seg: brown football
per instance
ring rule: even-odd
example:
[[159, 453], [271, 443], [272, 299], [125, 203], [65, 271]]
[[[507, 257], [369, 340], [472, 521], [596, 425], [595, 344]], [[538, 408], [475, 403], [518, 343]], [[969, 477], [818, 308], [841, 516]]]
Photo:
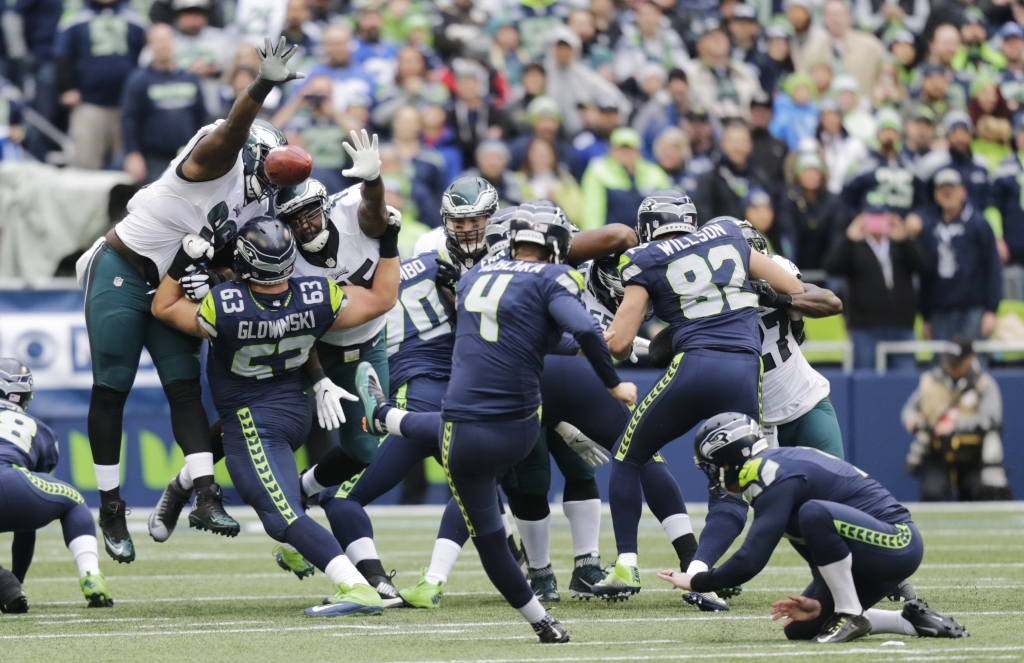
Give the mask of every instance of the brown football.
[[313, 168], [313, 160], [307, 151], [301, 147], [294, 145], [286, 145], [271, 150], [265, 160], [264, 169], [269, 180], [277, 186], [294, 186], [300, 184], [308, 178]]

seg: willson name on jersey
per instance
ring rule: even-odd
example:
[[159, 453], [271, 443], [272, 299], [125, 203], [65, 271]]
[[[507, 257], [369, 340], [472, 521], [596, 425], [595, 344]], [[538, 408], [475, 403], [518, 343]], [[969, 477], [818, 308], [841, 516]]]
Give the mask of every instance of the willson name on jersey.
[[[316, 324], [313, 310], [308, 311], [292, 313], [280, 319], [267, 321], [259, 321], [257, 325], [254, 321], [240, 321], [238, 328], [238, 339], [245, 339], [278, 338], [284, 336], [287, 332], [305, 329], [316, 329]], [[255, 324], [255, 332], [253, 329]]]
[[722, 227], [717, 224], [713, 224], [704, 227], [693, 233], [680, 237], [660, 241], [656, 246], [666, 255], [672, 255], [701, 243], [728, 236], [728, 234]]

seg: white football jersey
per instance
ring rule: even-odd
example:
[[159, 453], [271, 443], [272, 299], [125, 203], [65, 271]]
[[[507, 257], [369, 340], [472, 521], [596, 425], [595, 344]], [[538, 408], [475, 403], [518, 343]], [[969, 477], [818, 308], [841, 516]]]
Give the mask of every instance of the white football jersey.
[[443, 227], [437, 227], [420, 236], [417, 240], [414, 246], [413, 257], [435, 251], [441, 252], [447, 256], [446, 243], [446, 235]]
[[614, 317], [614, 313], [607, 309], [593, 293], [589, 287], [590, 281], [592, 277], [592, 272], [593, 262], [588, 262], [579, 266], [578, 270], [582, 273], [584, 280], [584, 288], [582, 292], [582, 302], [588, 313], [596, 319], [600, 328], [606, 332]]
[[[339, 238], [336, 257], [327, 259], [327, 265], [323, 267], [312, 265], [299, 253], [296, 259], [294, 276], [319, 276], [327, 278], [339, 285], [354, 285], [368, 287], [380, 260], [379, 249], [379, 240], [367, 237], [359, 227], [357, 214], [361, 199], [361, 185], [357, 184], [332, 197], [333, 206], [329, 214]], [[328, 332], [321, 338], [324, 342], [337, 346], [348, 346], [360, 344], [370, 340], [382, 330], [386, 323], [386, 314], [351, 329]]]
[[[819, 402], [830, 394], [830, 383], [809, 364], [794, 336], [789, 312], [775, 309], [760, 309], [758, 322], [762, 343], [762, 360], [764, 368], [762, 387], [763, 422], [768, 427], [793, 421], [809, 411]], [[795, 275], [800, 272], [793, 263], [779, 255], [771, 258]]]
[[199, 130], [156, 182], [144, 187], [128, 202], [126, 218], [116, 225], [115, 231], [122, 242], [138, 254], [152, 260], [163, 278], [177, 253], [186, 234], [201, 234], [205, 229], [217, 251], [234, 240], [238, 228], [250, 219], [267, 213], [269, 202], [265, 199], [246, 204], [244, 194], [243, 162], [240, 150], [234, 165], [227, 173], [216, 179], [203, 182], [189, 182], [181, 176], [179, 169], [198, 141], [216, 128], [220, 121]]

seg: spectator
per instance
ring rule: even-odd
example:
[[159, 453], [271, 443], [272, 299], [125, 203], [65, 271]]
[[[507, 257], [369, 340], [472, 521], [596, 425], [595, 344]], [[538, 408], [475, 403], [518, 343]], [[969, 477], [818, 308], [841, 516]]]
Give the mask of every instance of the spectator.
[[840, 239], [844, 220], [838, 197], [828, 190], [826, 176], [826, 169], [820, 157], [814, 151], [799, 154], [794, 164], [795, 184], [789, 187], [780, 209], [780, 225], [790, 229], [796, 239], [791, 256], [801, 268], [807, 270], [824, 270], [824, 259], [833, 245]]
[[1002, 40], [1001, 52], [1006, 61], [1005, 67], [996, 74], [999, 82], [1001, 95], [1007, 102], [1012, 110], [1017, 111], [1024, 102], [1024, 27], [1014, 22], [1009, 22], [1004, 25], [999, 32], [999, 36]]
[[[154, 0], [149, 6], [149, 18], [152, 23], [165, 23], [173, 26], [175, 12], [172, 6], [174, 0]], [[224, 8], [222, 0], [212, 0], [209, 13], [209, 24], [218, 28], [225, 28]]]
[[[7, 11], [2, 12], [7, 53], [14, 68], [24, 75], [30, 74], [34, 82], [35, 92], [28, 105], [52, 124], [56, 119], [58, 109], [57, 75], [55, 64], [55, 46], [59, 24], [64, 7], [62, 0], [17, 0], [7, 3]], [[26, 149], [40, 160], [44, 160], [53, 143], [35, 127], [29, 126], [25, 139]], [[22, 133], [19, 125], [16, 133]]]
[[159, 22], [148, 30], [147, 43], [153, 57], [149, 66], [135, 70], [129, 77], [122, 94], [121, 107], [121, 127], [125, 151], [124, 169], [139, 182], [148, 184], [159, 177], [182, 148], [205, 123], [205, 110], [198, 79], [195, 74], [178, 69], [175, 62], [175, 34], [168, 25]]
[[570, 172], [575, 162], [575, 153], [572, 145], [563, 139], [561, 133], [561, 114], [556, 102], [548, 97], [542, 96], [534, 99], [530, 104], [527, 110], [531, 131], [518, 137], [509, 143], [511, 157], [510, 168], [518, 171], [525, 162], [527, 153], [530, 145], [533, 140], [538, 138], [551, 144], [556, 151], [556, 162]]
[[286, 37], [288, 43], [297, 46], [298, 50], [290, 62], [295, 67], [304, 70], [307, 63], [314, 55], [318, 47], [322, 34], [321, 28], [312, 22], [310, 8], [306, 0], [288, 0], [284, 23], [281, 34]]
[[553, 145], [548, 141], [535, 136], [529, 142], [521, 169], [517, 174], [524, 201], [543, 199], [551, 200], [564, 210], [571, 222], [581, 223], [582, 199], [580, 187], [569, 171], [559, 162]]
[[641, 106], [632, 122], [633, 128], [640, 132], [643, 139], [645, 151], [649, 151], [652, 147], [655, 139], [666, 127], [683, 125], [683, 120], [690, 107], [689, 86], [685, 72], [681, 69], [674, 69], [668, 73], [666, 85]]
[[907, 31], [901, 29], [892, 35], [889, 46], [889, 50], [894, 59], [898, 69], [897, 81], [908, 89], [914, 83], [916, 76], [917, 53], [915, 35]]
[[969, 86], [974, 77], [982, 73], [988, 73], [1002, 69], [1005, 65], [1005, 58], [1001, 52], [988, 45], [988, 22], [981, 10], [975, 7], [965, 9], [960, 29], [961, 44], [953, 58], [951, 64], [959, 79]]
[[536, 60], [540, 58], [556, 33], [569, 30], [563, 25], [571, 10], [569, 3], [564, 0], [546, 0], [539, 2], [532, 0], [507, 0], [508, 17], [518, 26], [523, 39], [523, 45], [532, 59]]
[[651, 0], [643, 0], [635, 6], [635, 24], [624, 24], [623, 33], [614, 54], [614, 75], [620, 85], [629, 80], [646, 62], [654, 62], [660, 64], [666, 72], [672, 69], [683, 68], [689, 61], [689, 56], [683, 43], [678, 34], [672, 30], [663, 16], [661, 8]]
[[830, 92], [834, 95], [840, 106], [843, 116], [843, 125], [849, 135], [866, 144], [870, 144], [874, 142], [878, 130], [876, 122], [866, 98], [859, 93], [857, 81], [850, 75], [839, 75], [832, 81]]
[[920, 81], [919, 85], [911, 90], [910, 99], [918, 105], [927, 107], [933, 114], [936, 123], [942, 122], [947, 112], [954, 110], [964, 110], [966, 106], [966, 96], [959, 85], [950, 83], [951, 75], [938, 65], [925, 63], [919, 67]]
[[816, 92], [813, 81], [805, 74], [798, 73], [790, 76], [784, 85], [784, 92], [775, 98], [774, 107], [774, 116], [769, 127], [771, 134], [777, 138], [785, 141], [790, 150], [795, 150], [802, 140], [813, 137], [819, 124], [818, 109], [815, 103]]
[[972, 142], [971, 146], [974, 153], [983, 159], [990, 173], [997, 169], [1004, 159], [1012, 153], [1010, 146], [1012, 133], [1011, 124], [1008, 120], [984, 114], [979, 120], [977, 127], [977, 139]]
[[825, 32], [816, 35], [804, 46], [802, 54], [804, 70], [809, 71], [811, 66], [818, 61], [829, 63], [834, 71], [845, 71], [857, 80], [860, 94], [869, 95], [873, 87], [877, 70], [885, 55], [885, 50], [878, 38], [872, 34], [851, 28], [850, 12], [845, 0], [827, 0], [824, 5], [822, 16]]
[[613, 98], [601, 96], [594, 101], [595, 111], [594, 122], [589, 129], [577, 135], [573, 142], [574, 155], [573, 160], [573, 174], [578, 180], [582, 179], [584, 171], [592, 160], [603, 156], [609, 152], [609, 140], [612, 133], [621, 123], [621, 115], [618, 106]]
[[[915, 340], [914, 325], [917, 308], [917, 298], [914, 287], [914, 277], [922, 272], [926, 265], [926, 260], [907, 226], [897, 215], [889, 214], [884, 206], [872, 204], [849, 225], [842, 240], [834, 245], [822, 264], [830, 274], [846, 278], [848, 298], [844, 305], [850, 337], [854, 347], [854, 364], [857, 369], [873, 369], [875, 365], [875, 347], [878, 342]], [[913, 354], [889, 355], [888, 368], [912, 369], [916, 365]]]
[[508, 169], [509, 159], [508, 149], [502, 141], [493, 139], [482, 141], [476, 149], [474, 157], [478, 167], [469, 169], [462, 175], [466, 177], [480, 177], [488, 181], [496, 190], [498, 194], [500, 207], [521, 204], [525, 201], [514, 173]]
[[232, 44], [222, 29], [210, 26], [211, 0], [172, 0], [171, 6], [174, 12], [174, 27], [177, 32], [175, 57], [178, 67], [199, 76], [204, 101], [211, 114], [217, 111], [220, 82], [219, 79], [232, 54]]
[[24, 138], [24, 132], [21, 125], [22, 104], [11, 99], [17, 92], [7, 80], [0, 76], [0, 161], [9, 160], [22, 160], [23, 154], [20, 145]]
[[614, 79], [614, 71], [612, 66], [613, 55], [608, 43], [608, 39], [602, 35], [598, 34], [594, 14], [591, 10], [577, 8], [572, 10], [567, 19], [567, 26], [577, 35], [581, 43], [581, 61], [591, 68], [610, 80]]
[[462, 151], [464, 164], [474, 164], [474, 154], [481, 141], [501, 139], [511, 133], [506, 115], [487, 98], [488, 82], [487, 70], [475, 61], [464, 59], [457, 59], [452, 66], [456, 81], [456, 96], [448, 120], [454, 135], [455, 143]]
[[614, 0], [590, 0], [590, 10], [593, 15], [596, 33], [595, 40], [610, 51], [614, 51], [622, 34], [622, 30], [617, 16]]
[[768, 243], [770, 253], [792, 257], [794, 252], [794, 243], [792, 235], [788, 228], [783, 228], [781, 223], [777, 223], [772, 199], [767, 192], [758, 187], [752, 187], [742, 201], [744, 212], [743, 218], [749, 221], [754, 228], [764, 236]]
[[849, 135], [844, 125], [840, 105], [834, 98], [822, 99], [819, 109], [819, 126], [815, 136], [822, 147], [829, 175], [827, 185], [830, 192], [837, 195], [841, 193], [847, 177], [860, 161], [867, 156], [867, 150], [862, 141]]
[[522, 48], [520, 36], [517, 25], [504, 19], [494, 30], [494, 38], [489, 50], [488, 61], [492, 69], [504, 77], [517, 95], [521, 94], [522, 88], [522, 77], [524, 69], [531, 61], [529, 54]]
[[486, 32], [484, 27], [488, 18], [486, 11], [475, 6], [473, 0], [454, 0], [439, 9], [439, 15], [434, 32], [434, 43], [439, 55], [447, 61], [463, 55], [466, 45], [475, 42], [486, 39]]
[[934, 114], [927, 106], [919, 105], [913, 107], [908, 116], [905, 125], [906, 136], [900, 154], [919, 171], [920, 166], [932, 151], [932, 144], [936, 136]]
[[1016, 125], [1015, 138], [1016, 152], [1006, 159], [993, 174], [985, 216], [992, 226], [997, 237], [997, 246], [1002, 262], [1024, 267], [1024, 207], [1020, 204], [1024, 193], [1021, 184], [1024, 179], [1024, 168], [1021, 164], [1020, 156], [1024, 153], [1024, 125], [1019, 117]]
[[772, 190], [781, 191], [785, 184], [784, 164], [789, 150], [785, 142], [773, 136], [769, 131], [773, 118], [773, 99], [767, 92], [759, 91], [752, 98], [750, 108], [750, 131], [753, 145], [751, 160], [755, 167], [764, 173]]
[[666, 173], [657, 165], [643, 159], [640, 153], [641, 141], [638, 131], [627, 127], [620, 127], [611, 134], [609, 155], [593, 160], [588, 166], [582, 180], [583, 212], [580, 225], [581, 229], [592, 229], [611, 223], [622, 223], [635, 228], [636, 212], [644, 198], [653, 191], [670, 187], [671, 183]]
[[[123, 86], [129, 74], [135, 69], [146, 39], [145, 31], [134, 11], [119, 0], [94, 0], [89, 6], [77, 14], [58, 36], [55, 45], [60, 103], [70, 110], [69, 132], [75, 147], [74, 164], [78, 168], [99, 169], [122, 151], [119, 104]], [[93, 33], [109, 38], [93, 39]]]
[[928, 209], [923, 213], [924, 229], [921, 235], [921, 246], [931, 265], [921, 277], [921, 310], [924, 321], [924, 336], [938, 340], [948, 340], [961, 333], [974, 340], [988, 337], [995, 328], [997, 311], [1002, 295], [1002, 274], [994, 233], [979, 210], [970, 202], [959, 172], [951, 167], [938, 171], [934, 178], [934, 196], [937, 207]]
[[686, 133], [678, 127], [669, 127], [660, 133], [654, 143], [653, 152], [656, 162], [666, 173], [671, 181], [671, 187], [684, 192], [695, 190], [696, 186], [696, 178], [689, 175], [686, 169], [686, 165], [690, 157], [690, 147]]
[[378, 103], [372, 113], [373, 124], [378, 128], [386, 130], [391, 124], [397, 110], [406, 105], [417, 105], [424, 103], [446, 104], [450, 96], [446, 86], [430, 79], [425, 56], [413, 46], [404, 46], [398, 53], [394, 84], [377, 90]]
[[744, 109], [748, 107], [753, 96], [760, 88], [760, 82], [746, 64], [730, 57], [730, 44], [727, 35], [720, 29], [710, 29], [700, 36], [697, 45], [698, 59], [690, 61], [684, 68], [694, 98], [707, 108], [715, 110], [716, 115], [723, 117], [723, 110], [730, 107]]
[[926, 42], [930, 41], [943, 25], [956, 26], [962, 25], [964, 11], [975, 4], [972, 0], [938, 0], [932, 3], [932, 10], [927, 21], [922, 37]]
[[987, 163], [984, 157], [972, 153], [971, 143], [973, 136], [973, 126], [967, 114], [961, 111], [947, 113], [944, 126], [948, 148], [934, 151], [925, 159], [920, 162], [918, 171], [921, 179], [931, 186], [933, 177], [943, 169], [951, 168], [957, 171], [968, 193], [968, 199], [975, 210], [983, 210], [988, 201], [988, 172]]
[[422, 129], [420, 139], [425, 146], [433, 148], [441, 154], [448, 166], [447, 179], [450, 183], [462, 172], [463, 161], [461, 148], [455, 142], [454, 133], [447, 124], [447, 113], [441, 106], [434, 104], [428, 104], [421, 109], [422, 119]]
[[[348, 27], [340, 24], [331, 24], [323, 31], [321, 62], [307, 71], [305, 84], [319, 76], [327, 76], [333, 81], [332, 98], [337, 109], [345, 109], [352, 98], [372, 98], [376, 87], [374, 80], [362, 66], [352, 61], [352, 34]], [[291, 93], [297, 95], [301, 87]]]
[[[438, 202], [422, 183], [416, 180], [414, 166], [402, 160], [394, 145], [386, 144], [380, 146], [381, 168], [381, 176], [386, 188], [394, 185], [396, 190], [401, 196], [400, 204], [385, 202], [404, 212], [408, 209], [413, 213], [410, 225], [411, 235], [417, 236], [433, 227], [441, 225]], [[403, 238], [400, 242], [400, 246], [413, 238]], [[406, 220], [403, 215], [402, 224], [405, 229]], [[431, 213], [431, 208], [436, 209]]]
[[439, 152], [423, 145], [420, 139], [422, 127], [422, 116], [415, 106], [403, 106], [395, 113], [392, 128], [392, 144], [403, 164], [411, 167], [413, 174], [411, 178], [415, 189], [421, 187], [431, 202], [420, 209], [420, 221], [432, 227], [438, 227], [441, 222], [439, 209], [443, 192], [448, 183], [447, 168], [444, 158]]
[[915, 35], [919, 35], [923, 31], [931, 11], [929, 0], [900, 0], [896, 2], [889, 2], [885, 0], [856, 0], [855, 7], [857, 22], [860, 28], [865, 31], [870, 32], [881, 38], [886, 31], [898, 26], [903, 29], [908, 30]]
[[914, 437], [905, 464], [906, 473], [920, 478], [920, 496], [922, 502], [951, 501], [955, 491], [958, 501], [1012, 500], [1003, 463], [1003, 447], [1000, 433], [1003, 417], [1001, 393], [996, 380], [982, 368], [975, 355], [970, 337], [958, 336], [953, 338], [939, 365], [922, 374], [917, 388], [908, 399], [901, 412], [902, 424]]
[[584, 129], [584, 123], [578, 107], [599, 96], [615, 99], [622, 115], [628, 115], [630, 108], [629, 104], [622, 92], [613, 84], [579, 61], [581, 46], [579, 38], [567, 28], [554, 31], [552, 37], [553, 43], [544, 62], [544, 69], [547, 75], [546, 85], [547, 95], [556, 100], [562, 112], [563, 124], [568, 136], [574, 136]]
[[[538, 97], [545, 95], [546, 81], [546, 75], [543, 65], [531, 61], [524, 69], [522, 75], [522, 90], [518, 99], [507, 105], [504, 109], [508, 117], [515, 135], [521, 136], [532, 131], [528, 110], [530, 103]], [[559, 115], [561, 118], [561, 112], [559, 108]]]
[[397, 66], [398, 47], [394, 44], [382, 41], [381, 36], [383, 25], [383, 17], [378, 9], [368, 6], [359, 11], [356, 21], [356, 31], [357, 45], [352, 54], [352, 60], [363, 67], [378, 87], [394, 83]]
[[[381, 9], [382, 21], [381, 38], [388, 43], [398, 44], [410, 41], [410, 36], [423, 26], [429, 28], [431, 22], [418, 5], [410, 0], [388, 0]], [[429, 45], [432, 41], [432, 37], [428, 31], [424, 42]]]
[[758, 78], [762, 89], [766, 91], [774, 91], [778, 75], [778, 70], [760, 44], [761, 27], [759, 23], [756, 12], [753, 6], [741, 3], [734, 6], [732, 17], [728, 22], [728, 31], [733, 47], [732, 57], [746, 63]]
[[977, 126], [981, 117], [988, 116], [1012, 122], [1013, 114], [1007, 102], [1002, 96], [997, 80], [986, 72], [975, 77], [972, 81], [969, 92], [970, 99], [967, 110], [972, 122]]
[[[219, 89], [219, 106], [216, 113], [210, 114], [219, 119], [226, 118], [235, 100], [254, 82], [259, 68], [259, 61], [252, 46], [248, 44], [240, 44], [236, 49], [232, 63], [228, 66]], [[280, 104], [282, 96], [280, 88], [276, 87], [268, 96], [257, 116], [261, 119], [269, 119]]]
[[815, 3], [811, 0], [784, 0], [783, 5], [785, 14], [793, 30], [790, 43], [792, 60], [797, 70], [805, 70], [805, 52], [808, 45], [816, 43], [822, 40], [827, 40], [828, 36], [823, 29], [812, 21], [812, 13]]
[[707, 109], [699, 105], [691, 108], [686, 115], [684, 129], [687, 133], [690, 143], [691, 156], [686, 165], [687, 172], [693, 180], [693, 185], [689, 190], [694, 190], [696, 186], [696, 178], [713, 169], [718, 150], [713, 127]]
[[699, 177], [693, 198], [697, 209], [698, 219], [702, 224], [716, 217], [725, 215], [743, 218], [744, 213], [743, 200], [754, 186], [768, 191], [767, 177], [752, 164], [750, 158], [753, 147], [749, 130], [745, 124], [740, 121], [732, 121], [725, 126], [721, 142], [721, 154], [715, 161], [714, 168]]
[[765, 30], [766, 48], [766, 53], [770, 61], [771, 72], [770, 77], [773, 82], [770, 87], [765, 87], [769, 75], [762, 71], [761, 80], [763, 89], [770, 94], [774, 94], [780, 83], [786, 76], [795, 72], [794, 62], [790, 44], [791, 36], [791, 26], [778, 23], [774, 23]]

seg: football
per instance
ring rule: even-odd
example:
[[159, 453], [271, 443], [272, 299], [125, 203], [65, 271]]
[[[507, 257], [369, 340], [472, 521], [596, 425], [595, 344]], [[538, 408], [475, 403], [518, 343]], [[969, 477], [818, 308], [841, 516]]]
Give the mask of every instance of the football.
[[301, 147], [294, 145], [288, 145], [272, 149], [266, 158], [264, 165], [265, 172], [269, 180], [277, 186], [295, 186], [306, 180], [311, 173], [313, 166], [313, 160], [307, 151]]

